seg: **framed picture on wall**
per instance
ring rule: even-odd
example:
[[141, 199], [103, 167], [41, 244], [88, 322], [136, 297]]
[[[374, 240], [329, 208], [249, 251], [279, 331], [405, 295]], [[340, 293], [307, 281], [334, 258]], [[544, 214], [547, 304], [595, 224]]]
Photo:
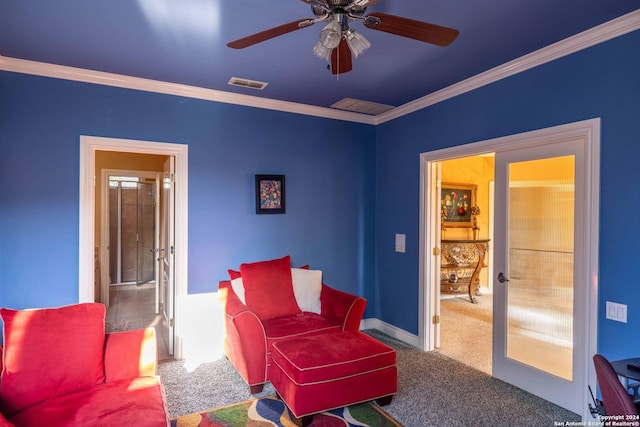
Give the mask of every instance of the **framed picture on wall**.
[[471, 208], [476, 206], [476, 197], [477, 185], [469, 184], [442, 183], [440, 200], [442, 223], [444, 227], [462, 227], [473, 228], [472, 220]]
[[285, 214], [285, 175], [255, 175], [256, 214]]

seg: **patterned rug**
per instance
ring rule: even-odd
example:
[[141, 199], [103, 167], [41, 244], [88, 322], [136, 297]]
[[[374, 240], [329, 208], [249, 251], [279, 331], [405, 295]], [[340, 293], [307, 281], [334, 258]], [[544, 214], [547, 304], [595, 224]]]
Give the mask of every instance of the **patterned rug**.
[[[287, 408], [282, 401], [273, 396], [268, 396], [202, 412], [179, 417], [171, 421], [171, 427], [296, 427]], [[402, 427], [402, 425], [387, 414], [371, 401], [347, 407], [321, 413], [314, 416], [310, 427]]]

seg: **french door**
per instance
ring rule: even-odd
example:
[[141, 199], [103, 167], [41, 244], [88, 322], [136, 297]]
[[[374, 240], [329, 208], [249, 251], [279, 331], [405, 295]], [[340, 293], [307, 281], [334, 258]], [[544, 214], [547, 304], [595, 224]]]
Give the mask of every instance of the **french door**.
[[161, 273], [161, 293], [163, 319], [162, 326], [162, 338], [166, 342], [169, 355], [174, 355], [174, 329], [175, 307], [175, 230], [174, 226], [175, 222], [175, 158], [170, 155], [164, 165], [164, 170], [162, 176], [161, 205], [161, 214], [160, 247], [158, 261], [159, 265], [158, 268]]
[[493, 368], [494, 376], [580, 414], [584, 408], [584, 391], [588, 388], [585, 377], [588, 346], [586, 338], [589, 321], [587, 312], [584, 308], [589, 295], [589, 279], [585, 274], [586, 246], [584, 241], [586, 180], [584, 165], [584, 142], [580, 137], [555, 143], [497, 152], [495, 159], [494, 307]]

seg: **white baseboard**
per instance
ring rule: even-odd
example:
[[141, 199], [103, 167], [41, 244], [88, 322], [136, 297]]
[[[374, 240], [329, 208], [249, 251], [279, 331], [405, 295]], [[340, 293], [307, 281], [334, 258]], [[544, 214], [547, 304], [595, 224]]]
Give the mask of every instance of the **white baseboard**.
[[361, 330], [370, 329], [374, 329], [388, 335], [393, 338], [420, 349], [420, 341], [418, 336], [397, 327], [375, 318], [362, 319], [360, 328]]

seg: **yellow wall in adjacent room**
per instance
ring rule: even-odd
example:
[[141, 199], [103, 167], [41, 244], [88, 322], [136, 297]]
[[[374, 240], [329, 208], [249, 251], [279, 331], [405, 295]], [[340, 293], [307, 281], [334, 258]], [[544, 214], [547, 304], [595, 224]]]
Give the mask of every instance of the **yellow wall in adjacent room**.
[[[480, 215], [477, 216], [477, 222], [480, 229], [477, 238], [482, 239], [489, 238], [489, 194], [490, 182], [494, 181], [495, 167], [495, 159], [493, 155], [488, 155], [484, 156], [476, 156], [450, 160], [441, 162], [441, 175], [443, 183], [468, 184], [477, 185], [476, 198], [476, 204], [480, 209]], [[470, 228], [456, 228], [450, 227], [445, 230], [443, 238], [450, 239], [473, 239], [473, 230]], [[488, 286], [488, 269], [483, 269], [480, 274], [480, 286]], [[489, 244], [489, 251], [492, 247], [491, 241]]]
[[[477, 218], [478, 225], [480, 229], [478, 238], [488, 238], [489, 222], [489, 183], [494, 180], [495, 165], [494, 164], [494, 156], [476, 156], [450, 160], [441, 162], [442, 168], [442, 183], [468, 184], [477, 185], [476, 200], [476, 204], [480, 209], [481, 214]], [[474, 237], [471, 229], [457, 228], [447, 228], [445, 233], [447, 239], [470, 239]]]

